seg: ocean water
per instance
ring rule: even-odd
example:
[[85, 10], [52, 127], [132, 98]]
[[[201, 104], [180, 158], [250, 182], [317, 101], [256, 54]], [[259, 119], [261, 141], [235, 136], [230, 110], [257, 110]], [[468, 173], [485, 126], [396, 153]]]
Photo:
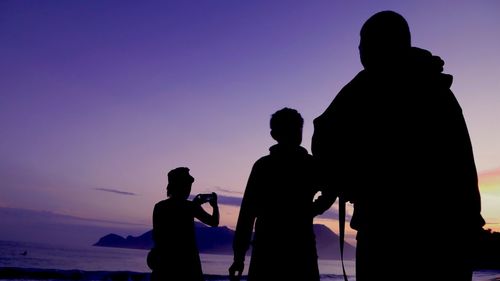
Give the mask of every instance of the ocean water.
[[[147, 250], [95, 247], [91, 246], [79, 247], [70, 247], [33, 243], [0, 241], [0, 280], [79, 280], [89, 281], [94, 280], [103, 280], [148, 281], [150, 271], [146, 264]], [[203, 270], [208, 280], [227, 280], [227, 270], [232, 261], [232, 256], [222, 255], [201, 254]], [[319, 260], [320, 271], [322, 281], [338, 281], [343, 280], [341, 262], [334, 260]], [[479, 271], [474, 273], [474, 281], [500, 280], [500, 270], [498, 271]], [[354, 261], [345, 261], [345, 267], [350, 280], [355, 281], [354, 270]], [[245, 267], [244, 276], [248, 267], [248, 262]]]

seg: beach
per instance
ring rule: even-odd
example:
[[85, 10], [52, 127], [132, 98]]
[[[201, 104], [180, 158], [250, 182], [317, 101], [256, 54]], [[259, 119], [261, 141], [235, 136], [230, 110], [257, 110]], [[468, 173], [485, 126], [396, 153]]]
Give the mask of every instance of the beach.
[[[149, 281], [150, 271], [146, 264], [147, 250], [142, 250], [85, 246], [78, 247], [7, 241], [0, 241], [0, 280], [53, 280], [62, 281], [69, 280], [90, 281], [96, 280], [119, 281]], [[231, 263], [233, 256], [225, 255], [200, 254], [206, 280], [217, 280], [224, 281], [228, 280], [227, 269]], [[318, 260], [321, 274], [321, 281], [339, 281], [343, 280], [341, 265], [339, 260]], [[483, 281], [500, 280], [500, 270], [496, 271], [478, 271], [474, 273], [474, 281]], [[346, 261], [345, 265], [349, 280], [355, 281], [354, 270], [354, 261]], [[244, 276], [247, 272], [248, 264], [247, 258]], [[387, 274], [391, 274], [390, 267]]]

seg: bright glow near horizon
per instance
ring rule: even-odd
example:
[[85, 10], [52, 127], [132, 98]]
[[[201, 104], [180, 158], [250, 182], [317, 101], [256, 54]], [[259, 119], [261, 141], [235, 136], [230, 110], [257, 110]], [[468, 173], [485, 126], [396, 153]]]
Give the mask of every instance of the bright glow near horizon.
[[[454, 1], [451, 9], [449, 1], [358, 1], [354, 4], [335, 1], [259, 1], [223, 1], [172, 1], [149, 3], [114, 1], [1, 1], [0, 6], [0, 126], [2, 130], [0, 141], [0, 206], [48, 211], [91, 218], [150, 224], [153, 204], [165, 197], [166, 171], [179, 166], [188, 166], [195, 178], [193, 193], [215, 191], [225, 196], [241, 197], [252, 165], [273, 144], [268, 127], [269, 115], [284, 106], [296, 108], [305, 118], [303, 146], [309, 150], [313, 119], [322, 113], [337, 93], [361, 68], [357, 51], [359, 29], [365, 20], [375, 12], [390, 9], [401, 13], [410, 23], [413, 44], [430, 50], [444, 59], [446, 72], [454, 76], [453, 90], [463, 109], [473, 144], [481, 185], [484, 215], [491, 228], [500, 231], [500, 176], [500, 158], [500, 83], [500, 56], [497, 49], [500, 44], [500, 1]], [[235, 226], [237, 207], [222, 207], [221, 225]]]

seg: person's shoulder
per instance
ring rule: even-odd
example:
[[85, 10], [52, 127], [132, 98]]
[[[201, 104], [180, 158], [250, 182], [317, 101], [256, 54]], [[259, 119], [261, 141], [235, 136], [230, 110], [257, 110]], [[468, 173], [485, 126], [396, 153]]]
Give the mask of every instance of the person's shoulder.
[[265, 172], [269, 170], [269, 167], [273, 165], [273, 156], [269, 154], [270, 155], [265, 155], [261, 157], [255, 161], [252, 167], [252, 173], [255, 174], [267, 173]]
[[271, 155], [265, 155], [261, 157], [255, 161], [253, 166], [255, 167], [259, 167], [268, 164], [271, 159]]
[[160, 208], [169, 204], [169, 199], [166, 199], [162, 200], [158, 202], [153, 206], [156, 208]]
[[345, 106], [349, 107], [352, 102], [356, 100], [355, 95], [362, 93], [365, 86], [366, 85], [367, 75], [365, 70], [362, 70], [350, 81], [345, 85], [341, 89], [333, 99], [330, 104], [324, 112], [324, 113], [314, 119], [313, 122], [316, 126], [320, 126], [320, 124], [326, 121], [327, 123], [334, 111], [336, 112], [343, 111]]
[[350, 93], [355, 92], [361, 87], [364, 87], [368, 78], [369, 75], [367, 74], [366, 70], [361, 70], [356, 76], [345, 85], [342, 88], [336, 97], [336, 99], [342, 99], [345, 95], [349, 95]]
[[167, 198], [162, 200], [161, 200], [156, 203], [155, 205], [162, 205], [167, 204], [167, 202], [171, 199]]
[[432, 53], [428, 50], [416, 47], [412, 47], [409, 55], [409, 59], [410, 73], [412, 77], [422, 84], [427, 83], [442, 89], [449, 89], [453, 82], [453, 76], [449, 74], [443, 72], [445, 63], [443, 59], [439, 56]]

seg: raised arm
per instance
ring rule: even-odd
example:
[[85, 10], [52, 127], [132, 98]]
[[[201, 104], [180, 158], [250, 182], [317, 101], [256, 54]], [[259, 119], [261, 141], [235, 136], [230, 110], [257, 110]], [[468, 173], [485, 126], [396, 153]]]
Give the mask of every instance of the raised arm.
[[215, 227], [219, 225], [220, 216], [219, 211], [217, 200], [217, 196], [216, 193], [212, 193], [212, 198], [208, 201], [211, 206], [213, 211], [212, 210], [212, 215], [211, 215], [204, 210], [198, 202], [194, 201], [193, 201], [195, 205], [195, 210], [194, 215], [197, 219], [206, 224], [210, 226]]

